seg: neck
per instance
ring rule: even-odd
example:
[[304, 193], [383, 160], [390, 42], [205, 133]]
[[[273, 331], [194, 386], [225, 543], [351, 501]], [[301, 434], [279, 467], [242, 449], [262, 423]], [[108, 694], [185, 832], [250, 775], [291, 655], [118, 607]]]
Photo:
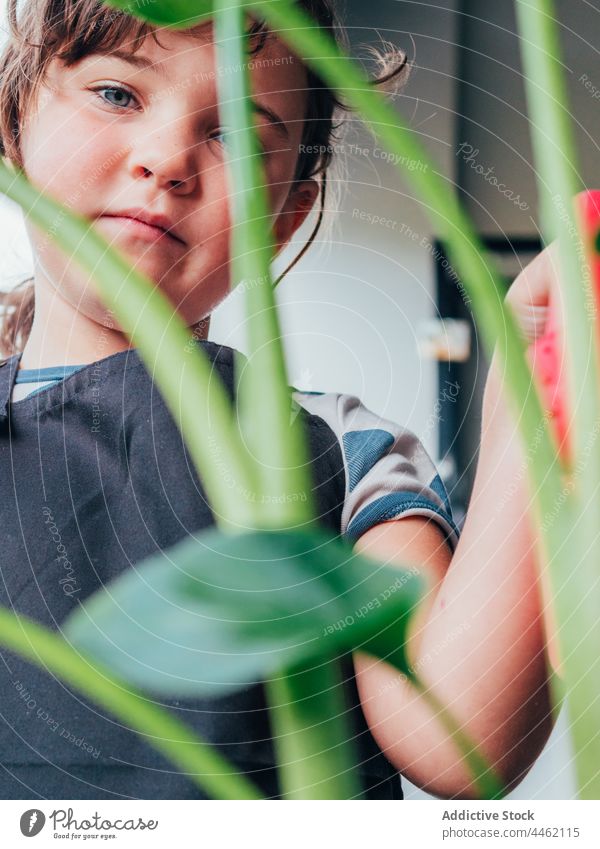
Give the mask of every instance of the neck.
[[[35, 309], [31, 332], [24, 347], [20, 363], [20, 369], [37, 369], [52, 366], [89, 364], [133, 347], [130, 340], [116, 325], [116, 317], [107, 309], [104, 322], [95, 321], [79, 311], [57, 293], [35, 280]], [[208, 339], [210, 316], [190, 328], [197, 339]]]

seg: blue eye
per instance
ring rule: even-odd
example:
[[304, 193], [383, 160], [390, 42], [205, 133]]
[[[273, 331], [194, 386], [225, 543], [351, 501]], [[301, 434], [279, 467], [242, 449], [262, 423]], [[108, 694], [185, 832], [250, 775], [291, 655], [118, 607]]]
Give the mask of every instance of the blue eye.
[[[134, 98], [133, 94], [121, 86], [113, 85], [111, 86], [101, 86], [91, 90], [98, 94], [103, 103], [107, 103], [109, 105], [118, 109], [126, 108], [130, 105], [130, 101]], [[116, 103], [106, 99], [99, 92], [112, 92], [117, 94], [120, 101]], [[123, 103], [123, 97], [130, 99], [127, 103]]]

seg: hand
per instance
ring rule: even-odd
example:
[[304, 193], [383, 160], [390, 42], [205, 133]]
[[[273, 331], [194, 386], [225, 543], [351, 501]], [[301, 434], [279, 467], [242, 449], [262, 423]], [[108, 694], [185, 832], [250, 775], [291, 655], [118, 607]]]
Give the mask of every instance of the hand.
[[[528, 358], [536, 377], [536, 382], [544, 408], [550, 412], [556, 441], [561, 456], [568, 462], [571, 453], [569, 433], [572, 415], [574, 387], [569, 387], [565, 368], [564, 345], [564, 310], [561, 298], [563, 290], [559, 284], [558, 257], [557, 242], [548, 247], [516, 279], [507, 296], [507, 303], [511, 306], [526, 341], [530, 343]], [[581, 220], [583, 245], [589, 265], [588, 274], [593, 274], [593, 293], [596, 303], [600, 300], [600, 260], [598, 244], [598, 235], [600, 231], [600, 191], [585, 191], [576, 196], [574, 206]], [[581, 285], [581, 281], [573, 281], [572, 285]]]
[[[558, 257], [558, 244], [555, 242], [539, 253], [521, 272], [512, 283], [504, 301], [512, 312], [522, 336], [528, 346], [527, 357], [530, 367], [534, 369], [534, 344], [544, 337], [551, 311], [554, 315], [563, 313], [557, 303], [560, 297]], [[507, 390], [503, 385], [507, 379], [501, 372], [497, 350], [492, 360], [484, 397], [484, 419], [489, 415], [494, 415], [502, 393], [506, 394]]]

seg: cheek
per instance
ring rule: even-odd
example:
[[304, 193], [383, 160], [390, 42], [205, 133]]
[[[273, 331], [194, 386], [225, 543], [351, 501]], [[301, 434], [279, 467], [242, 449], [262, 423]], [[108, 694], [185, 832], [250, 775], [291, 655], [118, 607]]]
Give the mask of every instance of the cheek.
[[285, 153], [277, 154], [270, 159], [267, 163], [266, 174], [266, 181], [269, 199], [269, 207], [273, 217], [280, 213], [289, 195], [293, 182], [293, 178], [296, 168], [296, 157], [291, 155], [286, 151]]
[[269, 208], [271, 212], [271, 218], [273, 222], [281, 211], [284, 205], [288, 195], [289, 187], [285, 185], [276, 185], [268, 187], [269, 193]]
[[[228, 183], [224, 175], [217, 185], [211, 185], [207, 182], [204, 187], [204, 201], [206, 205], [200, 214], [204, 227], [203, 233], [199, 234], [198, 241], [208, 246], [210, 255], [215, 263], [224, 263], [230, 259], [230, 246], [233, 212], [231, 208]], [[289, 187], [275, 171], [269, 170], [266, 175], [266, 185], [271, 227], [284, 205], [289, 193]], [[235, 193], [232, 199], [235, 205]]]
[[23, 164], [26, 175], [38, 188], [49, 193], [68, 207], [78, 212], [96, 208], [93, 202], [110, 172], [110, 163], [115, 159], [118, 142], [114, 133], [98, 132], [83, 115], [63, 114], [59, 108], [53, 112], [46, 108], [42, 110], [28, 126], [22, 141]]
[[232, 220], [230, 208], [230, 190], [225, 168], [221, 167], [215, 168], [210, 166], [200, 174], [201, 185], [200, 190], [201, 195], [199, 199], [196, 213], [199, 227], [203, 230], [196, 235], [199, 243], [205, 242], [207, 236], [220, 244], [227, 241], [231, 227]]

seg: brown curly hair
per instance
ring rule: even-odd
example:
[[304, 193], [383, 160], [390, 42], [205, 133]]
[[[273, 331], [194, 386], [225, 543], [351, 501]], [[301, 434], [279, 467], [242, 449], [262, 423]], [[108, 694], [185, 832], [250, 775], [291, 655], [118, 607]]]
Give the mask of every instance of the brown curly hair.
[[[50, 62], [57, 57], [68, 67], [91, 53], [107, 53], [126, 41], [134, 52], [140, 48], [144, 39], [150, 34], [160, 46], [158, 35], [159, 28], [105, 5], [99, 0], [8, 0], [9, 40], [0, 57], [0, 153], [19, 167], [23, 166], [19, 142], [21, 130], [43, 82]], [[327, 174], [339, 139], [336, 134], [350, 108], [307, 67], [308, 105], [295, 175], [294, 183], [320, 175], [319, 212], [315, 226], [303, 249], [276, 281], [277, 284], [306, 252], [315, 239], [323, 220], [327, 187]], [[0, 306], [4, 307], [0, 321], [0, 348], [7, 357], [23, 349], [31, 330], [34, 313], [34, 293], [33, 278], [27, 278], [8, 292], [0, 292]], [[372, 78], [371, 83], [396, 92], [404, 83], [410, 71], [406, 53], [386, 41], [382, 50], [370, 48], [379, 68], [379, 74]], [[328, 31], [345, 50], [349, 52], [349, 42], [333, 0], [299, 0], [300, 4], [322, 28]], [[268, 36], [267, 26], [259, 20], [253, 22], [248, 32], [252, 54], [260, 52]], [[204, 24], [182, 31], [191, 37], [200, 37]]]

